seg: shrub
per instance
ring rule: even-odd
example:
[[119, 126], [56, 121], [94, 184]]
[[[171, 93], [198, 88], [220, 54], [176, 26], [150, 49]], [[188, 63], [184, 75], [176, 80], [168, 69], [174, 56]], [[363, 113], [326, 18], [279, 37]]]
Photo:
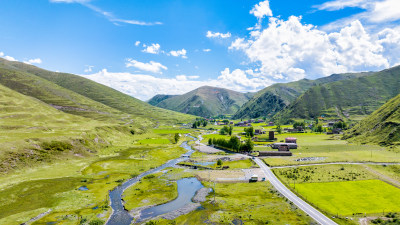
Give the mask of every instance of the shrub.
[[46, 142], [42, 143], [41, 147], [45, 150], [52, 151], [60, 151], [71, 150], [73, 146], [72, 145], [72, 144], [59, 141], [53, 141], [49, 142]]

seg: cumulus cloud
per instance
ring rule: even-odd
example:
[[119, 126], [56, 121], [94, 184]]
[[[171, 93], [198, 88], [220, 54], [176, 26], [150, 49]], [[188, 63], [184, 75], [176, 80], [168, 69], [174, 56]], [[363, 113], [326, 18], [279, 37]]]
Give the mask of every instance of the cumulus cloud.
[[97, 73], [89, 75], [82, 75], [85, 77], [118, 90], [129, 95], [136, 97], [142, 100], [147, 100], [157, 94], [181, 94], [185, 93], [202, 86], [206, 85], [210, 85], [209, 81], [198, 81], [192, 80], [188, 76], [180, 75], [174, 78], [161, 78], [149, 75], [140, 74], [124, 73], [118, 73], [110, 72], [104, 69]]
[[141, 42], [140, 41], [136, 41], [135, 44], [135, 46], [139, 46]]
[[142, 52], [153, 54], [159, 54], [160, 52], [160, 46], [157, 42], [156, 44], [152, 44], [148, 46], [144, 45], [145, 49], [142, 50]]
[[203, 52], [210, 52], [212, 50], [210, 49], [203, 49]]
[[14, 57], [6, 55], [5, 54], [4, 52], [0, 52], [0, 57], [2, 57], [7, 60], [10, 61], [19, 61], [14, 58]]
[[24, 63], [29, 64], [41, 64], [42, 62], [43, 61], [39, 58], [34, 58], [36, 59], [30, 59], [26, 61], [24, 61]]
[[149, 72], [162, 74], [162, 70], [167, 70], [168, 68], [160, 63], [152, 61], [151, 61], [148, 63], [139, 62], [139, 61], [132, 59], [127, 59], [126, 66], [127, 68], [132, 67], [136, 68], [140, 70]]
[[398, 38], [400, 34], [398, 30], [388, 29], [377, 34], [369, 34], [359, 20], [355, 20], [348, 25], [342, 28], [337, 32], [327, 32], [319, 29], [315, 26], [301, 23], [301, 17], [291, 16], [286, 20], [270, 17], [268, 26], [264, 29], [260, 30], [258, 35], [250, 35], [250, 38], [238, 38], [231, 43], [229, 49], [243, 51], [248, 58], [250, 63], [254, 63], [259, 69], [258, 77], [266, 77], [275, 81], [292, 81], [304, 78], [310, 78], [312, 79], [336, 73], [378, 70], [386, 68], [395, 65], [400, 62], [395, 51], [399, 50], [393, 46], [399, 46], [400, 43]]
[[[243, 71], [238, 69], [231, 72], [227, 67], [217, 79], [212, 79], [200, 81], [198, 80], [199, 76], [178, 75], [172, 78], [162, 78], [150, 75], [140, 74], [135, 74], [124, 72], [119, 73], [117, 72], [109, 72], [106, 68], [96, 73], [88, 75], [81, 75], [87, 78], [108, 86], [127, 94], [138, 98], [142, 100], [147, 100], [157, 94], [183, 94], [205, 85], [232, 89], [234, 90], [246, 92], [250, 90], [255, 90], [266, 86], [272, 84], [271, 82], [265, 79], [253, 78], [248, 77], [248, 71]], [[250, 88], [245, 85], [250, 85]]]
[[262, 19], [267, 16], [273, 16], [272, 11], [270, 8], [269, 2], [270, 1], [266, 0], [264, 1], [263, 1], [258, 4], [257, 4], [251, 9], [250, 14], [252, 14], [259, 19]]
[[231, 33], [230, 32], [224, 33], [217, 32], [207, 31], [206, 37], [209, 38], [221, 38], [223, 39], [231, 37]]
[[186, 53], [188, 52], [184, 49], [180, 50], [178, 50], [174, 51], [174, 50], [169, 52], [170, 55], [176, 57], [178, 57], [187, 58]]

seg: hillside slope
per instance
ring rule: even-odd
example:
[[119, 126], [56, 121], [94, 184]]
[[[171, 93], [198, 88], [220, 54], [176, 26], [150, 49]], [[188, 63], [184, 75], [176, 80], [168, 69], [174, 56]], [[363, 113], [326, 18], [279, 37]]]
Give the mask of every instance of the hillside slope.
[[[16, 73], [21, 72], [26, 75], [35, 76], [36, 78], [41, 78], [50, 82], [58, 86], [85, 97], [115, 110], [128, 114], [133, 117], [139, 117], [144, 120], [148, 119], [156, 121], [177, 122], [192, 120], [192, 116], [171, 111], [152, 106], [135, 98], [125, 94], [106, 86], [95, 82], [80, 76], [64, 73], [51, 72], [34, 66], [18, 62], [11, 62], [0, 58], [0, 67], [1, 69]], [[17, 88], [16, 91], [21, 91], [21, 88]], [[17, 79], [15, 83], [19, 83]]]
[[155, 106], [164, 100], [165, 100], [169, 98], [177, 96], [175, 95], [169, 95], [159, 94], [154, 96], [149, 100], [147, 101], [149, 104]]
[[349, 139], [360, 142], [365, 143], [371, 142], [385, 145], [390, 144], [400, 144], [400, 95], [398, 95], [390, 100], [369, 116], [361, 121], [344, 135], [344, 138]]
[[307, 90], [314, 86], [327, 83], [359, 77], [366, 76], [370, 75], [371, 73], [349, 73], [345, 74], [334, 74], [330, 76], [314, 80], [303, 79], [298, 81], [287, 83], [281, 83], [272, 85], [263, 89], [258, 92], [235, 113], [233, 117], [234, 119], [247, 118], [255, 118], [265, 116], [270, 117], [274, 115], [293, 102], [302, 94]]
[[371, 75], [319, 85], [313, 87], [308, 90], [288, 107], [277, 115], [284, 119], [291, 118], [314, 118], [322, 115], [336, 117], [356, 119], [371, 113], [390, 99], [400, 93], [400, 66], [374, 73]]
[[204, 86], [199, 88], [182, 95], [177, 96], [166, 99], [160, 102], [157, 106], [168, 109], [184, 113], [200, 116], [206, 117], [215, 116], [223, 114], [232, 114], [236, 112], [243, 104], [249, 100], [249, 94], [246, 94], [226, 89], [207, 86]]

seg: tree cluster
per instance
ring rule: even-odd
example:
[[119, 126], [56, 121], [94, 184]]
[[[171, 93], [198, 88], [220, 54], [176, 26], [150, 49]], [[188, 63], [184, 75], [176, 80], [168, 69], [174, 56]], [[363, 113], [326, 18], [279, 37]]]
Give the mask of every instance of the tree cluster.
[[293, 124], [293, 128], [296, 129], [298, 128], [296, 127], [302, 127], [304, 130], [306, 126], [305, 122], [294, 122]]
[[333, 128], [336, 129], [334, 128], [339, 128], [344, 130], [347, 129], [347, 124], [344, 122], [341, 121], [334, 123]]
[[221, 135], [225, 135], [229, 134], [227, 135], [232, 135], [233, 130], [233, 126], [223, 126], [225, 127], [221, 128], [220, 133]]
[[249, 139], [246, 140], [245, 143], [241, 143], [238, 137], [234, 136], [227, 140], [222, 138], [218, 139], [215, 138], [211, 139], [208, 140], [209, 145], [215, 145], [215, 146], [229, 149], [235, 152], [249, 152], [253, 150], [254, 148], [254, 143]]
[[202, 118], [196, 118], [196, 121], [192, 124], [192, 128], [196, 129], [201, 126], [205, 127], [206, 125], [207, 127], [208, 121]]

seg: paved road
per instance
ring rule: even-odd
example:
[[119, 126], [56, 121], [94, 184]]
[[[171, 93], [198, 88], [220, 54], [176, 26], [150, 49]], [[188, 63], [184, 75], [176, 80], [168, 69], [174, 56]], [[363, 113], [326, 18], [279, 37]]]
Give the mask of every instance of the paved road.
[[298, 207], [319, 223], [323, 225], [337, 225], [337, 223], [336, 223], [327, 217], [297, 196], [278, 180], [269, 167], [262, 161], [258, 158], [253, 159], [260, 167], [263, 171], [265, 173], [266, 177], [277, 190], [288, 199], [292, 202]]

